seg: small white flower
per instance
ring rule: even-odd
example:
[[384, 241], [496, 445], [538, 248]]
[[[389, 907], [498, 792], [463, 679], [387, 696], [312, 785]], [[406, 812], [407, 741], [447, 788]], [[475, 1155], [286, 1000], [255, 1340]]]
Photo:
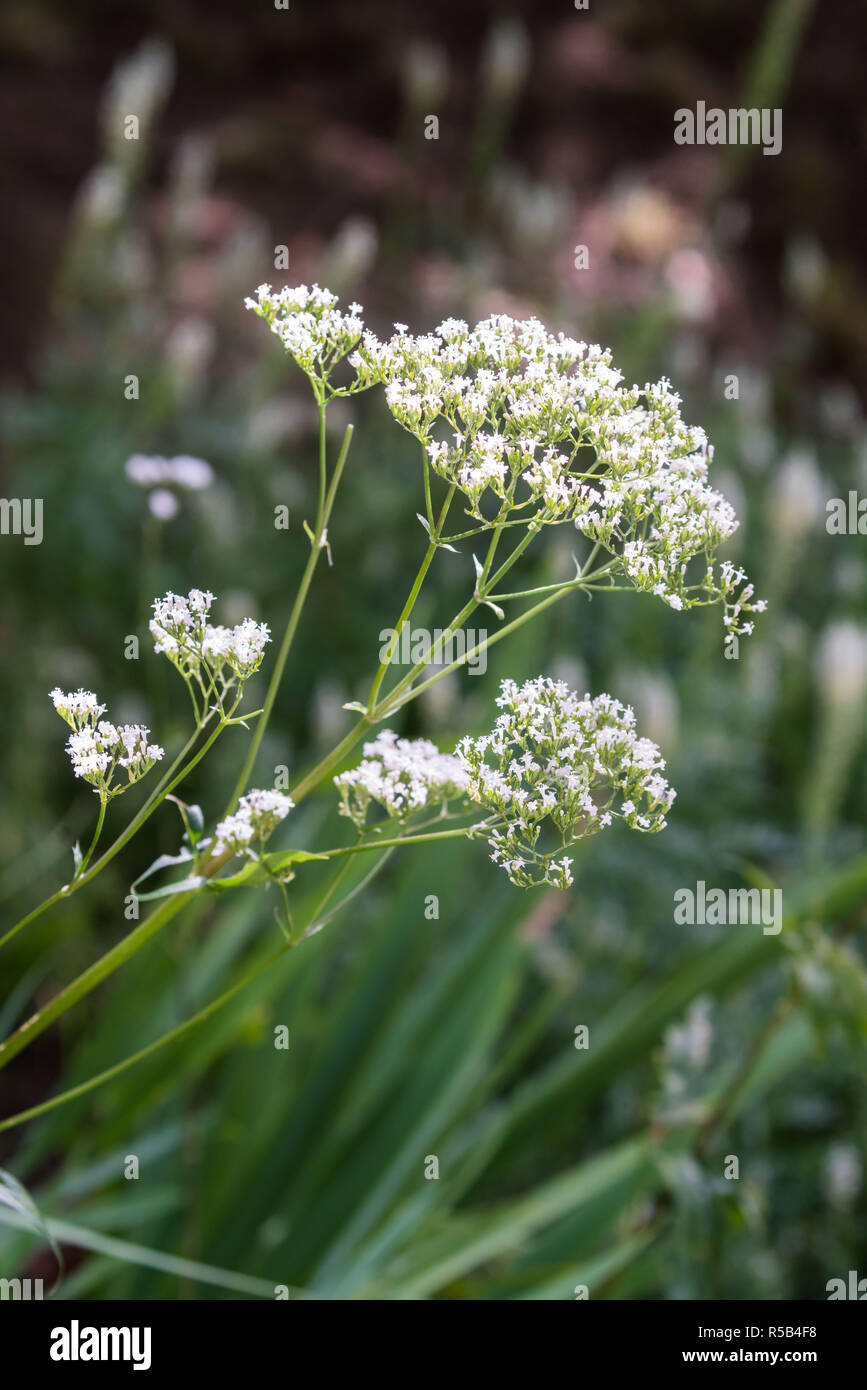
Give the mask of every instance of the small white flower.
[[186, 455], [178, 455], [168, 462], [171, 473], [171, 479], [177, 486], [189, 491], [196, 491], [203, 490], [210, 486], [214, 478], [213, 468], [205, 461], [197, 457]]

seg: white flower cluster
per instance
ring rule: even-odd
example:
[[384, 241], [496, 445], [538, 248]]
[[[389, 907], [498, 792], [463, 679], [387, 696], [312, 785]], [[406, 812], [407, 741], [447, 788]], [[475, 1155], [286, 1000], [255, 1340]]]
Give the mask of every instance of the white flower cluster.
[[466, 795], [467, 779], [460, 762], [455, 756], [441, 753], [432, 742], [424, 739], [401, 739], [391, 730], [383, 730], [376, 739], [363, 745], [364, 759], [357, 767], [333, 778], [341, 794], [340, 813], [349, 817], [359, 829], [363, 829], [371, 802], [378, 803], [390, 817], [404, 823], [416, 812]]
[[173, 486], [185, 491], [196, 491], [203, 490], [210, 486], [214, 477], [213, 469], [205, 460], [187, 455], [179, 455], [169, 459], [159, 455], [150, 456], [137, 454], [130, 457], [125, 464], [125, 473], [129, 480], [139, 486], [149, 488]]
[[467, 775], [467, 795], [492, 813], [474, 832], [487, 834], [493, 858], [519, 887], [545, 883], [562, 888], [572, 885], [571, 860], [563, 852], [573, 843], [597, 832], [619, 817], [634, 829], [651, 832], [665, 828], [665, 815], [676, 794], [662, 775], [665, 764], [655, 742], [636, 736], [634, 713], [607, 694], [581, 698], [563, 683], [542, 676], [518, 686], [513, 680], [503, 681], [497, 702], [503, 711], [489, 736], [462, 739], [456, 750]]
[[288, 814], [294, 806], [293, 800], [286, 794], [268, 789], [252, 790], [241, 798], [236, 812], [219, 823], [216, 828], [214, 854], [221, 854], [229, 850], [233, 855], [252, 851], [255, 844], [263, 845], [274, 829]]
[[[621, 380], [606, 349], [549, 333], [538, 319], [518, 320], [499, 314], [470, 328], [463, 320], [446, 320], [431, 335], [411, 336], [402, 324], [385, 344], [368, 332], [349, 361], [366, 381], [384, 380], [387, 403], [396, 420], [423, 443], [433, 468], [467, 496], [473, 515], [484, 521], [480, 506], [488, 490], [499, 503], [500, 512], [522, 508], [547, 520], [565, 519], [575, 507], [582, 476], [573, 469], [590, 421], [603, 412]], [[435, 437], [445, 427], [452, 440]]]
[[[66, 745], [76, 777], [81, 777], [106, 796], [112, 797], [120, 794], [146, 774], [164, 755], [164, 748], [149, 742], [149, 730], [143, 725], [116, 725], [100, 718], [106, 707], [99, 703], [95, 693], [82, 690], [65, 693], [56, 687], [49, 693], [56, 710], [73, 730]], [[127, 773], [127, 783], [112, 787], [112, 777], [118, 767]]]
[[337, 308], [338, 296], [316, 284], [273, 291], [269, 284], [258, 286], [255, 298], [247, 298], [244, 305], [263, 318], [304, 373], [331, 396], [347, 395], [367, 388], [375, 382], [359, 377], [347, 387], [335, 388], [329, 379], [332, 371], [357, 345], [363, 332], [362, 307], [356, 303], [350, 304], [347, 313]]
[[765, 602], [753, 600], [754, 588], [747, 584], [737, 596], [733, 591], [747, 576], [733, 582], [734, 568], [725, 562], [714, 572], [715, 551], [735, 532], [739, 524], [731, 504], [706, 482], [713, 451], [702, 429], [685, 425], [680, 414], [681, 399], [666, 379], [620, 391], [608, 418], [599, 422], [591, 437], [599, 471], [584, 481], [574, 515], [576, 528], [621, 560], [621, 572], [639, 589], [654, 594], [676, 610], [714, 602], [724, 602], [726, 633], [749, 634], [753, 624], [740, 621], [741, 611], [762, 612]]
[[198, 491], [209, 487], [213, 480], [214, 474], [209, 464], [203, 460], [189, 455], [180, 455], [168, 460], [160, 455], [150, 456], [135, 454], [128, 459], [125, 466], [126, 476], [136, 485], [150, 489], [148, 500], [149, 511], [160, 521], [169, 521], [177, 515], [179, 510], [178, 491]]
[[[470, 328], [464, 320], [448, 319], [427, 335], [412, 335], [402, 323], [385, 343], [364, 328], [357, 304], [342, 314], [333, 294], [317, 285], [276, 292], [264, 284], [247, 304], [269, 323], [303, 370], [332, 395], [383, 384], [393, 418], [422, 443], [432, 468], [467, 497], [470, 514], [486, 527], [515, 511], [534, 525], [572, 521], [583, 534], [610, 553], [603, 581], [612, 585], [619, 576], [677, 609], [722, 602], [727, 636], [748, 634], [753, 626], [742, 615], [764, 610], [749, 584], [732, 582], [733, 567], [715, 569], [716, 552], [739, 525], [731, 505], [706, 482], [712, 452], [703, 430], [683, 423], [680, 399], [667, 380], [626, 387], [608, 349], [548, 331], [539, 320], [496, 315]], [[332, 367], [346, 355], [357, 376], [351, 388], [336, 392], [327, 381]]]
[[165, 655], [185, 677], [194, 676], [201, 680], [203, 674], [220, 678], [224, 691], [236, 679], [243, 683], [260, 667], [266, 644], [271, 640], [268, 626], [247, 618], [233, 628], [211, 625], [207, 617], [216, 598], [212, 592], [192, 589], [186, 597], [170, 592], [154, 602], [149, 628], [155, 640], [155, 650]]
[[[731, 505], [705, 481], [712, 453], [703, 430], [684, 425], [680, 400], [668, 381], [625, 387], [607, 349], [548, 332], [536, 318], [522, 321], [498, 314], [471, 329], [461, 320], [446, 320], [431, 335], [411, 336], [402, 324], [385, 344], [367, 331], [350, 361], [367, 385], [382, 379], [388, 404], [397, 422], [422, 442], [433, 469], [467, 496], [470, 513], [486, 526], [514, 511], [546, 524], [569, 520], [615, 558], [607, 583], [619, 574], [677, 609], [723, 601], [727, 633], [749, 633], [752, 625], [740, 621], [740, 613], [763, 611], [750, 585], [734, 596], [728, 576], [714, 573], [715, 551], [738, 527]], [[495, 516], [486, 517], [482, 506], [492, 498]]]

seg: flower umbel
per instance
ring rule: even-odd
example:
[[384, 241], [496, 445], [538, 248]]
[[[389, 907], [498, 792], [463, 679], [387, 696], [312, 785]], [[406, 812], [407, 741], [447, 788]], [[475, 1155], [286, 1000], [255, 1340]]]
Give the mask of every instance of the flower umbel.
[[359, 830], [363, 829], [371, 802], [376, 803], [384, 809], [388, 817], [404, 823], [417, 812], [466, 796], [467, 777], [458, 758], [441, 752], [427, 739], [400, 739], [393, 730], [383, 730], [376, 739], [363, 745], [364, 760], [355, 768], [335, 777], [334, 782], [341, 794], [340, 814], [350, 817]]
[[288, 814], [295, 804], [287, 794], [267, 789], [252, 790], [240, 798], [237, 812], [217, 824], [213, 852], [218, 855], [229, 851], [233, 854], [255, 855], [256, 849], [261, 849], [274, 829]]
[[665, 815], [676, 794], [661, 774], [665, 764], [655, 743], [636, 735], [634, 713], [607, 694], [581, 698], [563, 683], [540, 677], [518, 686], [514, 681], [504, 680], [497, 702], [503, 711], [489, 735], [461, 740], [456, 751], [467, 775], [467, 795], [493, 814], [472, 832], [488, 836], [493, 858], [519, 887], [547, 883], [562, 888], [571, 886], [571, 861], [562, 851], [620, 818], [633, 828], [653, 833], [666, 827]]
[[170, 592], [153, 603], [154, 615], [148, 626], [155, 641], [155, 651], [165, 654], [186, 680], [195, 679], [206, 698], [215, 695], [218, 700], [237, 682], [242, 685], [261, 665], [266, 644], [271, 640], [268, 626], [247, 618], [233, 628], [211, 625], [207, 618], [216, 597], [210, 592], [192, 589], [186, 597]]
[[[162, 747], [149, 741], [149, 729], [141, 725], [116, 725], [99, 717], [105, 709], [93, 692], [80, 691], [65, 693], [56, 688], [49, 694], [57, 711], [73, 729], [66, 745], [76, 777], [81, 777], [107, 798], [119, 795], [144, 776], [165, 755]], [[125, 784], [112, 786], [112, 779], [116, 769], [123, 769], [128, 777]]]
[[369, 373], [357, 373], [355, 380], [346, 387], [335, 387], [330, 381], [331, 372], [357, 345], [363, 332], [362, 307], [355, 303], [350, 304], [347, 313], [337, 308], [338, 296], [316, 284], [273, 291], [269, 284], [258, 286], [255, 298], [248, 297], [244, 304], [263, 318], [304, 373], [308, 376], [323, 399], [353, 394], [375, 384], [376, 377]]
[[512, 517], [538, 526], [568, 521], [611, 557], [598, 576], [609, 586], [620, 577], [678, 609], [713, 603], [724, 604], [726, 639], [753, 631], [740, 613], [764, 610], [748, 583], [735, 595], [725, 565], [715, 572], [716, 551], [739, 526], [732, 506], [705, 481], [713, 453], [703, 430], [683, 423], [680, 399], [667, 380], [627, 387], [606, 348], [549, 332], [539, 320], [496, 315], [470, 328], [461, 320], [446, 320], [431, 334], [413, 337], [402, 324], [386, 343], [367, 331], [349, 361], [368, 384], [382, 381], [393, 418], [422, 443], [430, 467], [467, 497], [469, 514], [486, 530]]

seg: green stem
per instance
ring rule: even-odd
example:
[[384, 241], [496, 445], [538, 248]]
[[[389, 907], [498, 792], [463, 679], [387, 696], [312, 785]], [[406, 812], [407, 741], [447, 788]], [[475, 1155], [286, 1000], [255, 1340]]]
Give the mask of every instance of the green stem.
[[[245, 974], [240, 980], [185, 1021], [129, 1057], [74, 1087], [38, 1105], [0, 1121], [0, 1132], [10, 1129], [59, 1107], [94, 1090], [158, 1051], [211, 1017], [279, 960], [300, 940], [334, 917], [383, 866], [390, 856], [387, 853], [371, 873], [332, 908], [324, 920], [319, 915], [341, 879], [348, 865], [343, 867], [318, 904], [301, 936], [285, 943], [281, 948]], [[165, 918], [166, 922], [177, 909], [173, 903]], [[147, 935], [151, 935], [159, 928], [154, 926]], [[141, 926], [146, 927], [152, 922], [152, 918]], [[185, 900], [191, 895], [183, 895]]]
[[115, 857], [162, 802], [171, 790], [183, 780], [208, 749], [222, 726], [218, 726], [199, 754], [172, 779], [172, 775], [179, 766], [205, 725], [203, 724], [194, 731], [160, 782], [124, 830], [88, 871], [82, 872], [69, 884], [65, 885], [19, 920], [0, 940], [0, 949], [24, 928], [61, 900], [68, 898], [96, 876]]
[[[434, 660], [446, 643], [460, 628], [467, 619], [484, 601], [487, 595], [513, 566], [529, 545], [539, 528], [529, 527], [526, 533], [514, 548], [508, 557], [483, 588], [477, 587], [473, 597], [453, 619], [449, 626], [433, 644], [427, 660], [416, 664], [386, 695], [381, 705], [372, 712], [372, 717], [379, 719], [389, 716], [408, 701], [400, 698], [419, 674]], [[407, 698], [412, 698], [421, 690], [426, 688], [444, 675], [464, 664], [468, 660], [466, 656], [443, 669], [440, 673], [412, 691]], [[510, 625], [499, 634], [500, 637], [514, 628]], [[473, 654], [482, 648], [477, 645]], [[488, 645], [496, 639], [487, 639]]]
[[[350, 423], [347, 427], [328, 491], [322, 498], [315, 536], [277, 656], [263, 706], [263, 712], [253, 737], [226, 811], [226, 816], [233, 812], [249, 782], [260, 746], [272, 712], [290, 650], [296, 633], [323, 545], [323, 538], [333, 506], [354, 429]], [[320, 407], [320, 458], [324, 449], [324, 407]]]
[[465, 836], [471, 827], [461, 827], [446, 831], [432, 832], [420, 835], [399, 837], [393, 840], [386, 840], [363, 843], [322, 852], [321, 858], [331, 858], [384, 849], [391, 849], [405, 845], [454, 838], [460, 836]]
[[319, 451], [318, 455], [319, 473], [319, 484], [316, 532], [318, 541], [323, 524], [323, 520], [326, 492], [327, 458], [326, 414], [327, 406], [321, 399], [318, 403], [318, 416], [319, 428], [318, 433]]
[[413, 610], [423, 583], [438, 547], [440, 534], [455, 492], [455, 485], [451, 484], [435, 528], [432, 529], [428, 547], [394, 631], [395, 635], [390, 644], [388, 653], [384, 661], [380, 664], [372, 685], [367, 706], [369, 714], [375, 707], [378, 693], [403, 629]]
[[578, 586], [571, 584], [566, 587], [561, 587], [526, 612], [499, 629], [482, 643], [478, 643], [463, 655], [408, 692], [395, 703], [389, 705], [388, 714], [393, 714], [404, 705], [438, 681], [466, 664], [482, 651], [500, 641], [562, 598], [567, 593]]
[[387, 849], [381, 860], [332, 908], [322, 916], [320, 915], [333, 890], [341, 880], [344, 874], [351, 866], [352, 861], [347, 859], [320, 903], [303, 933], [301, 939], [305, 939], [322, 929], [342, 908], [359, 894], [364, 891], [373, 878], [378, 874], [391, 857], [392, 849]]
[[225, 716], [215, 727], [196, 755], [165, 785], [152, 795], [122, 833], [105, 852], [93, 867], [72, 885], [77, 889], [94, 877], [120, 852], [143, 824], [166, 798], [191, 772], [213, 745], [217, 738], [229, 722], [229, 716]]
[[83, 875], [91, 858], [100, 837], [105, 818], [108, 797], [104, 790], [99, 792], [100, 807], [96, 827], [90, 844], [80, 863], [73, 882]]
[[6, 933], [0, 941], [0, 948], [24, 927], [61, 899], [67, 898], [98, 874], [128, 842], [140, 827], [166, 798], [170, 792], [184, 780], [208, 751], [224, 728], [235, 722], [231, 717], [240, 699], [240, 695], [227, 716], [225, 714], [208, 739], [193, 759], [171, 780], [162, 789], [152, 795], [124, 831], [89, 871], [85, 873], [41, 904]]
[[488, 550], [479, 581], [479, 587], [484, 586], [487, 580], [491, 565], [493, 561], [502, 533], [503, 522], [498, 521], [494, 529], [489, 545]]
[[348, 732], [336, 747], [309, 772], [291, 791], [291, 796], [296, 805], [314, 789], [330, 772], [334, 770], [371, 727], [371, 719], [365, 714]]
[[430, 467], [426, 450], [423, 446], [422, 450], [423, 464], [423, 476], [425, 497], [426, 515], [429, 527], [432, 532], [434, 525], [430, 481]]
[[578, 588], [595, 588], [606, 591], [614, 587], [607, 585], [594, 585], [593, 581], [609, 572], [617, 562], [613, 561], [587, 578], [582, 574], [577, 575], [573, 580], [541, 586], [523, 591], [503, 594], [491, 593], [490, 597], [493, 601], [500, 602], [538, 596], [559, 591], [565, 592]]
[[67, 1010], [73, 1006], [132, 956], [166, 924], [192, 895], [180, 894], [169, 900], [85, 971], [7, 1038], [0, 1046], [0, 1069]]
[[[175, 895], [7, 1038], [0, 1046], [0, 1069], [47, 1027], [121, 966], [197, 895], [195, 890]], [[421, 691], [465, 663], [485, 647], [510, 634], [569, 591], [561, 588], [420, 686], [403, 694], [426, 663], [417, 665], [374, 711], [364, 714], [330, 754], [306, 775], [292, 792], [296, 805], [336, 767], [361, 738], [374, 720], [414, 699]], [[352, 436], [352, 426], [348, 426], [330, 486], [324, 498], [317, 532], [285, 633], [260, 719], [230, 806], [232, 810], [246, 786], [274, 701], [311, 581]], [[516, 562], [535, 534], [538, 527], [531, 527], [500, 568], [451, 624], [449, 632], [439, 639], [441, 646]], [[465, 828], [332, 851], [333, 856], [355, 853], [365, 848], [389, 850], [403, 844], [465, 835]], [[187, 767], [164, 789], [163, 797], [196, 765], [230, 718], [224, 715], [211, 737]], [[95, 866], [78, 881], [82, 885], [125, 844], [137, 825], [135, 821]], [[201, 866], [200, 877], [212, 877], [232, 855], [229, 851]], [[39, 911], [57, 901], [62, 893], [50, 900]], [[33, 913], [4, 939], [32, 919]], [[440, 522], [452, 497], [449, 493]], [[494, 537], [488, 555], [493, 559]]]
[[15, 924], [0, 940], [0, 949], [19, 932], [58, 902], [68, 896], [68, 888], [64, 886], [33, 909]]
[[95, 1089], [177, 1039], [198, 1024], [205, 1021], [263, 973], [291, 948], [292, 943], [288, 942], [226, 991], [185, 1021], [129, 1057], [74, 1087], [36, 1106], [0, 1121], [0, 1133], [50, 1111]]

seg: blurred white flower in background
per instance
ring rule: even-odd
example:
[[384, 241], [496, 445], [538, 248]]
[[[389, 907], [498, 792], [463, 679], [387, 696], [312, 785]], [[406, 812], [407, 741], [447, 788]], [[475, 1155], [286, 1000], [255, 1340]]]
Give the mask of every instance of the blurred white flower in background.
[[179, 505], [175, 494], [163, 488], [157, 488], [149, 494], [148, 501], [149, 510], [158, 520], [167, 521], [173, 519], [178, 513]]
[[850, 1207], [861, 1190], [863, 1176], [861, 1162], [857, 1149], [851, 1144], [841, 1143], [831, 1145], [826, 1156], [824, 1175], [824, 1186], [830, 1204], [838, 1209]]
[[206, 461], [190, 455], [180, 455], [167, 459], [159, 455], [135, 454], [126, 461], [124, 470], [129, 481], [140, 487], [151, 489], [148, 499], [149, 510], [154, 517], [161, 521], [170, 521], [178, 514], [179, 506], [176, 490], [183, 492], [197, 492], [208, 488], [214, 480], [214, 471]]
[[867, 691], [867, 629], [849, 620], [837, 620], [827, 625], [820, 636], [815, 650], [814, 667], [819, 706], [819, 731], [814, 760], [813, 775], [806, 780], [806, 815], [809, 848], [813, 861], [817, 862], [824, 852], [827, 838], [837, 816], [851, 777], [852, 767], [862, 739]]

